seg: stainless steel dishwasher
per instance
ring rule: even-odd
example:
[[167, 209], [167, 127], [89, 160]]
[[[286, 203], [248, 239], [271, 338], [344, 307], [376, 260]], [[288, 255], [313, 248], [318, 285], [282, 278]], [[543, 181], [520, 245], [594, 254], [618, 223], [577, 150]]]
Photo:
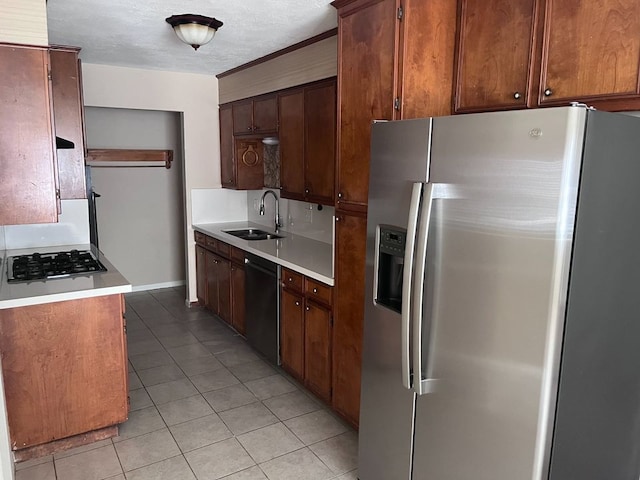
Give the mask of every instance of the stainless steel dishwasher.
[[246, 335], [248, 343], [275, 365], [279, 365], [279, 299], [278, 290], [280, 274], [280, 267], [275, 263], [245, 252], [245, 285], [246, 289], [245, 302], [246, 321], [245, 319]]

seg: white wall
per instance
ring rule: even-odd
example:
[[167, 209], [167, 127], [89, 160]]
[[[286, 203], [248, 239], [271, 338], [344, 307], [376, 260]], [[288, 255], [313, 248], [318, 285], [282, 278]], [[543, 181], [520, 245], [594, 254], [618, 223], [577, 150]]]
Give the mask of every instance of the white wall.
[[172, 150], [174, 154], [171, 168], [157, 167], [91, 167], [91, 179], [94, 190], [102, 196], [97, 201], [97, 219], [100, 249], [133, 286], [137, 290], [183, 285], [185, 281], [185, 250], [183, 192], [183, 170], [180, 114], [173, 112], [86, 107], [85, 113], [87, 148], [146, 149]]
[[83, 68], [83, 85], [85, 106], [121, 108], [183, 112], [183, 149], [185, 196], [185, 238], [188, 261], [188, 282], [189, 300], [196, 301], [195, 253], [195, 246], [191, 224], [191, 188], [220, 188], [220, 162], [217, 79], [212, 75], [205, 75], [158, 71], [91, 64], [84, 63]]

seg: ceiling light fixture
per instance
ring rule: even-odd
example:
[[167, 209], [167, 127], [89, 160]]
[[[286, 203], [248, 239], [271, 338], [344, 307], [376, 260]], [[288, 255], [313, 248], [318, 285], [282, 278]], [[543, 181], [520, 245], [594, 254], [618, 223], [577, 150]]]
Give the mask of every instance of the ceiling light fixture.
[[201, 46], [211, 41], [217, 31], [224, 23], [214, 18], [192, 14], [184, 14], [180, 15], [173, 15], [165, 19], [172, 26], [176, 34], [181, 41], [190, 45], [196, 50]]

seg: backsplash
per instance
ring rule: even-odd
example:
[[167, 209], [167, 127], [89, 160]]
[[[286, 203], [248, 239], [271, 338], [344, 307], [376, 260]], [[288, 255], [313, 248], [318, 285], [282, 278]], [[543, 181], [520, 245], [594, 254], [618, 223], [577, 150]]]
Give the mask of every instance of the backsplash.
[[[280, 199], [280, 213], [283, 225], [282, 230], [326, 243], [333, 244], [333, 219], [335, 212], [334, 207], [322, 206], [320, 210], [317, 204], [286, 199]], [[272, 196], [268, 196], [265, 201], [265, 215], [260, 217], [258, 209], [260, 199], [265, 190], [247, 191], [248, 220], [274, 229], [274, 217], [275, 211], [274, 200]], [[280, 192], [275, 190], [276, 195], [280, 196]]]
[[270, 145], [264, 144], [263, 147], [264, 180], [265, 188], [271, 188], [278, 189], [280, 186], [280, 170], [279, 149], [279, 145]]
[[246, 192], [220, 188], [216, 189], [191, 189], [191, 197], [192, 213], [191, 211], [192, 224], [198, 224], [228, 222], [241, 221], [247, 221], [248, 217], [247, 198]]

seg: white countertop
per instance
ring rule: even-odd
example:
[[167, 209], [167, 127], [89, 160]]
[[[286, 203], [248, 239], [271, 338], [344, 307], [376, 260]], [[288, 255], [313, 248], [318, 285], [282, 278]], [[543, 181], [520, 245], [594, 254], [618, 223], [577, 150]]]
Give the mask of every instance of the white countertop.
[[[92, 245], [85, 244], [83, 245], [71, 245], [0, 251], [0, 267], [1, 271], [0, 284], [0, 309], [11, 308], [92, 297], [130, 292], [132, 289], [131, 285], [108, 260], [103, 254]], [[75, 275], [67, 277], [27, 282], [7, 283], [7, 274], [6, 259], [11, 256], [30, 254], [34, 252], [47, 253], [73, 250], [91, 250], [98, 260], [107, 268], [107, 272], [99, 272], [86, 275]]]
[[282, 231], [277, 234], [284, 238], [272, 240], [257, 240], [247, 241], [224, 232], [228, 230], [234, 230], [250, 228], [260, 229], [272, 233], [273, 229], [255, 223], [244, 221], [245, 222], [215, 223], [192, 225], [195, 230], [220, 240], [226, 243], [300, 273], [330, 286], [334, 286], [333, 271], [333, 250], [332, 245]]

